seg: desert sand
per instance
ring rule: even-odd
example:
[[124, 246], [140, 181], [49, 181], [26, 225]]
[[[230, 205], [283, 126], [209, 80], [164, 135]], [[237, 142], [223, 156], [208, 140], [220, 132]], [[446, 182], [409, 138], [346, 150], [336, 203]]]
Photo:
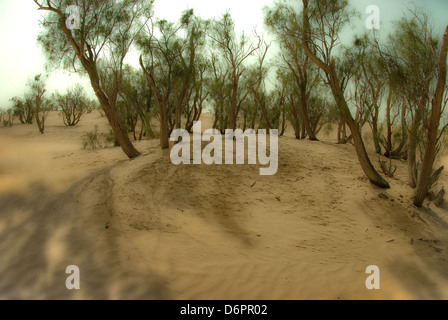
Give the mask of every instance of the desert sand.
[[[324, 136], [317, 142], [295, 140], [290, 129], [279, 141], [279, 170], [275, 176], [259, 176], [259, 165], [172, 165], [168, 151], [160, 150], [158, 140], [135, 142], [136, 146], [144, 155], [134, 160], [128, 160], [120, 148], [82, 149], [81, 137], [98, 123], [101, 132], [108, 132], [107, 120], [95, 111], [85, 116], [77, 127], [66, 128], [57, 113], [51, 113], [44, 136], [39, 134], [36, 125], [17, 124], [10, 128], [0, 128], [0, 299], [359, 299], [448, 299], [448, 207], [436, 208], [432, 203], [421, 209], [410, 208], [412, 191], [406, 184], [406, 162], [394, 161], [398, 168], [395, 179], [387, 178], [393, 188], [384, 191], [368, 183], [359, 165], [352, 145], [335, 145], [335, 134]], [[65, 267], [76, 264], [80, 269], [81, 290], [67, 290]], [[368, 290], [365, 284], [369, 264], [380, 267], [380, 290]], [[203, 129], [210, 127], [213, 115], [203, 115]], [[445, 171], [439, 184], [448, 186], [448, 175]], [[378, 169], [378, 162], [370, 145], [371, 160]], [[442, 156], [438, 163], [448, 165], [448, 157]], [[387, 195], [387, 199], [379, 198], [380, 193]]]

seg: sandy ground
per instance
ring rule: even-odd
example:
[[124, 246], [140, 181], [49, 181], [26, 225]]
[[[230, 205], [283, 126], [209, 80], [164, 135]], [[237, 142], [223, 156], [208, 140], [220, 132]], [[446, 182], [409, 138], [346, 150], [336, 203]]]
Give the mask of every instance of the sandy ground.
[[[76, 128], [66, 128], [57, 113], [50, 114], [45, 135], [39, 135], [35, 125], [18, 125], [0, 129], [0, 299], [359, 299], [448, 299], [448, 237], [447, 208], [436, 208], [431, 204], [420, 210], [409, 208], [412, 191], [406, 184], [406, 162], [394, 161], [398, 168], [395, 179], [389, 179], [392, 189], [385, 191], [372, 186], [363, 175], [352, 145], [336, 145], [332, 137], [322, 137], [322, 142], [296, 141], [290, 131], [279, 140], [279, 170], [275, 176], [259, 176], [259, 165], [171, 165], [168, 151], [160, 151], [157, 140], [136, 142], [136, 146], [144, 155], [130, 162], [119, 148], [82, 150], [82, 136], [98, 124], [101, 132], [108, 132], [106, 119], [95, 112], [86, 116]], [[65, 286], [65, 267], [76, 264], [81, 270], [81, 290], [68, 291]], [[367, 290], [365, 269], [369, 264], [380, 267], [380, 290]], [[212, 117], [206, 114], [203, 118], [203, 130], [210, 124]], [[440, 184], [448, 186], [448, 175], [443, 173]], [[442, 156], [441, 163], [448, 164], [448, 158]], [[380, 198], [379, 193], [385, 193], [389, 199]]]

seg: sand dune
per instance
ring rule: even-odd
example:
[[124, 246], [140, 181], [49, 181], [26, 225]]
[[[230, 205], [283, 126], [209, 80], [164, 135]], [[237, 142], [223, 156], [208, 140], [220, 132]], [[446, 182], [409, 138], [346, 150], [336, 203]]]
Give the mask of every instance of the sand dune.
[[[279, 140], [279, 170], [275, 176], [259, 176], [259, 165], [172, 165], [169, 158], [169, 151], [160, 151], [157, 140], [135, 142], [144, 155], [130, 162], [119, 148], [82, 150], [81, 137], [97, 123], [101, 131], [108, 132], [107, 120], [95, 112], [86, 116], [76, 128], [65, 128], [57, 114], [51, 114], [45, 135], [39, 135], [35, 126], [21, 125], [0, 129], [0, 298], [7, 299], [324, 299], [448, 299], [448, 222], [446, 209], [430, 206], [420, 210], [410, 209], [412, 190], [406, 186], [406, 163], [398, 161], [396, 179], [389, 179], [392, 188], [386, 192], [370, 184], [363, 175], [352, 146], [334, 144], [333, 137], [323, 137], [322, 142], [296, 141], [290, 132]], [[65, 267], [76, 264], [81, 269], [81, 290], [68, 291], [65, 286]], [[378, 265], [381, 272], [381, 290], [366, 290], [366, 270], [368, 265]], [[203, 115], [203, 129], [209, 127], [212, 119], [210, 115]], [[448, 175], [443, 173], [440, 184], [447, 185]], [[380, 193], [387, 194], [388, 199], [379, 198]]]

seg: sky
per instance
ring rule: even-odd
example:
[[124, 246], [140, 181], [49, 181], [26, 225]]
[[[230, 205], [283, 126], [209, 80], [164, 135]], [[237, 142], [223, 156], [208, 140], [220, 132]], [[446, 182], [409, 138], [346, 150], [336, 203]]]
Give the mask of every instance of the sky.
[[[11, 106], [10, 98], [24, 95], [27, 80], [37, 74], [45, 72], [45, 57], [36, 42], [41, 14], [33, 0], [0, 0], [0, 36], [2, 47], [0, 51], [0, 107], [5, 109]], [[205, 19], [220, 16], [227, 11], [231, 13], [236, 25], [237, 31], [250, 34], [255, 26], [259, 32], [263, 32], [263, 7], [274, 4], [274, 0], [228, 0], [224, 1], [210, 0], [156, 0], [154, 9], [155, 17], [172, 21], [177, 21], [183, 11], [187, 9], [194, 9], [195, 13]], [[381, 37], [385, 38], [392, 29], [391, 21], [399, 19], [407, 11], [406, 7], [423, 6], [432, 16], [435, 29], [441, 38], [448, 21], [448, 0], [411, 1], [407, 0], [349, 0], [350, 4], [360, 13], [360, 18], [353, 19], [341, 39], [348, 44], [354, 33], [362, 34], [366, 31], [365, 20], [370, 16], [366, 12], [366, 8], [370, 5], [376, 5], [380, 10], [381, 23], [379, 32]], [[50, 93], [56, 90], [62, 91], [79, 81], [91, 92], [90, 85], [87, 79], [80, 79], [77, 74], [72, 74], [62, 71], [54, 71], [48, 78], [48, 89]], [[136, 58], [131, 55], [128, 60], [130, 62]]]

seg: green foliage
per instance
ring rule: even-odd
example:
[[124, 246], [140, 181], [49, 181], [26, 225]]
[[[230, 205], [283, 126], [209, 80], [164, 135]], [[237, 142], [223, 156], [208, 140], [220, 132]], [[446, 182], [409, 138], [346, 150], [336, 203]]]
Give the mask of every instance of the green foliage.
[[116, 139], [115, 136], [115, 135], [112, 129], [110, 129], [108, 134], [105, 137], [105, 139], [106, 143], [111, 144], [115, 144]]
[[0, 123], [2, 123], [4, 127], [9, 127], [13, 126], [14, 115], [13, 114], [13, 110], [11, 109], [6, 110], [0, 109]]
[[32, 100], [31, 95], [27, 94], [24, 99], [19, 97], [14, 97], [9, 100], [13, 103], [13, 113], [15, 117], [17, 117], [22, 124], [32, 124], [34, 120], [35, 114], [35, 109]]
[[93, 131], [89, 132], [87, 132], [83, 138], [82, 144], [84, 150], [88, 147], [92, 149], [106, 148], [109, 145], [113, 145], [115, 141], [115, 136], [112, 130], [110, 129], [109, 133], [99, 133], [98, 130], [98, 125], [95, 125]]
[[67, 126], [74, 126], [78, 124], [82, 116], [89, 108], [89, 104], [90, 102], [86, 95], [82, 86], [78, 84], [71, 88], [68, 88], [65, 94], [63, 95], [57, 92], [53, 96], [54, 101], [56, 106], [60, 108], [64, 123]]
[[324, 129], [323, 134], [324, 132], [325, 137], [329, 137], [333, 131], [334, 129], [334, 123], [333, 123], [329, 122], [331, 123], [326, 123], [323, 128]]
[[98, 149], [96, 148], [100, 147], [100, 143], [98, 139], [98, 126], [96, 125], [95, 124], [94, 131], [86, 133], [85, 135], [85, 139], [83, 142], [83, 146], [84, 150], [87, 146], [89, 146], [93, 149]]
[[[83, 28], [79, 30], [74, 30], [70, 33], [77, 45], [90, 49], [83, 54], [86, 59], [96, 62], [99, 58], [108, 59], [108, 65], [111, 69], [118, 70], [121, 59], [127, 52], [134, 39], [135, 34], [139, 31], [143, 24], [152, 14], [153, 0], [128, 0], [124, 1], [108, 0], [78, 0], [75, 4], [87, 10], [81, 10], [80, 21]], [[65, 15], [65, 9], [70, 5], [74, 4], [72, 0], [63, 0], [51, 1], [51, 9], [46, 0], [35, 0], [38, 6], [46, 14], [42, 23], [42, 27], [38, 36], [38, 42], [43, 49], [47, 56], [48, 67], [52, 69], [63, 68], [69, 70], [86, 73], [78, 57], [74, 59], [74, 53], [72, 44], [60, 24], [60, 17], [58, 13]], [[107, 70], [99, 69], [100, 74]]]

